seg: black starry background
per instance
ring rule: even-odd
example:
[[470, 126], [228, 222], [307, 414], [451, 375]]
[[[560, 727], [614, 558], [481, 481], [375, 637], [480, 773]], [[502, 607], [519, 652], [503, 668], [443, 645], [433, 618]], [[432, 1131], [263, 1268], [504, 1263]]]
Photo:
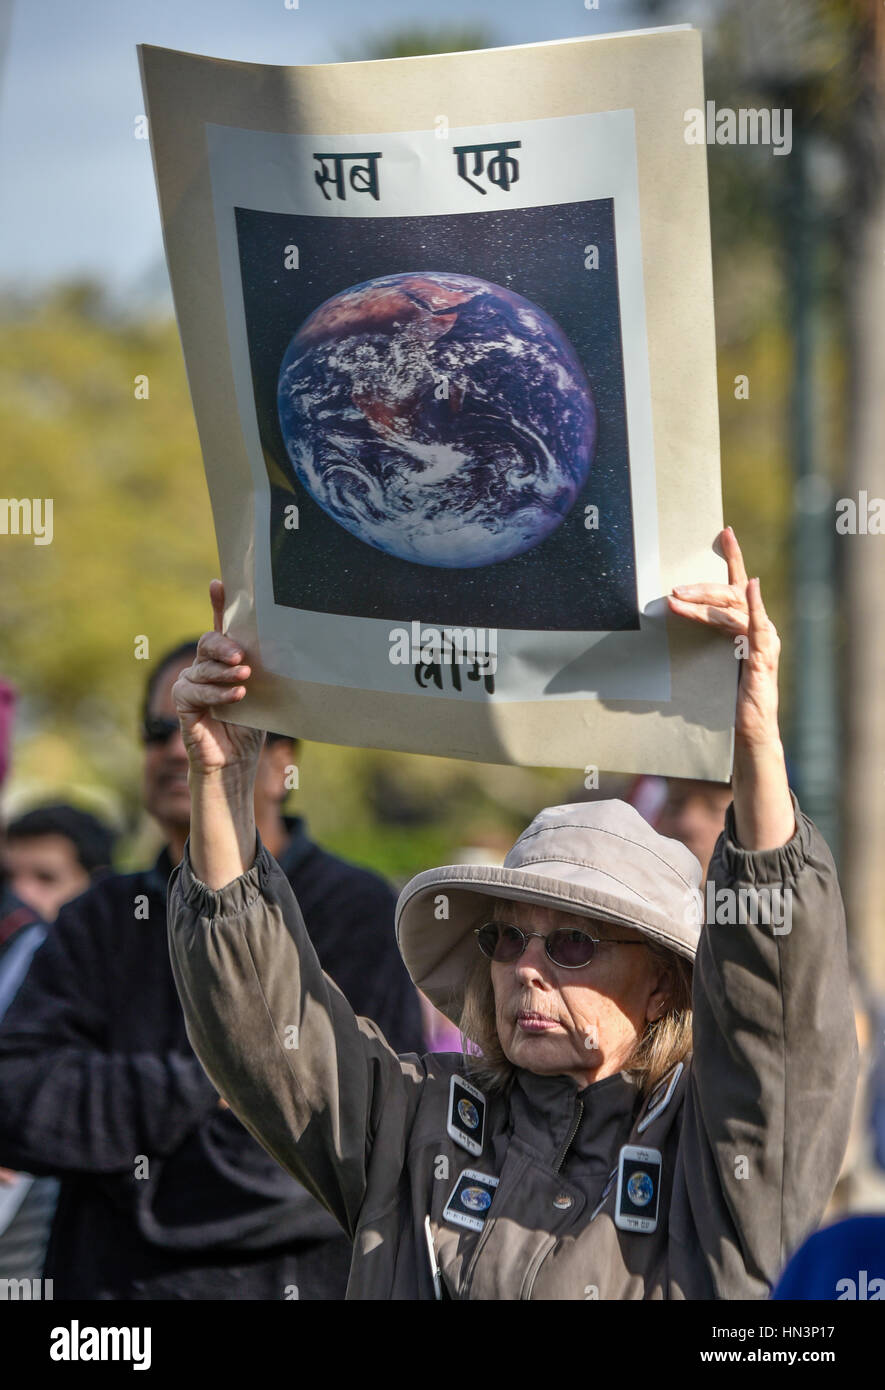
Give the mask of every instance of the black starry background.
[[[536, 208], [415, 218], [328, 218], [235, 209], [248, 339], [259, 430], [271, 485], [271, 558], [276, 603], [313, 611], [438, 625], [548, 630], [613, 631], [639, 628], [612, 199]], [[586, 369], [598, 412], [598, 439], [587, 482], [567, 517], [553, 534], [525, 554], [479, 569], [445, 569], [420, 565], [388, 555], [354, 537], [319, 508], [294, 474], [280, 430], [276, 404], [279, 368], [290, 340], [310, 313], [328, 298], [357, 283], [385, 275], [419, 271], [468, 274], [500, 284], [536, 303], [560, 325]], [[284, 529], [285, 507], [295, 501], [299, 509], [299, 530]], [[584, 248], [591, 243], [599, 247], [599, 269], [584, 269]], [[599, 507], [599, 530], [585, 529], [585, 505]], [[298, 246], [299, 269], [284, 269], [285, 246]]]

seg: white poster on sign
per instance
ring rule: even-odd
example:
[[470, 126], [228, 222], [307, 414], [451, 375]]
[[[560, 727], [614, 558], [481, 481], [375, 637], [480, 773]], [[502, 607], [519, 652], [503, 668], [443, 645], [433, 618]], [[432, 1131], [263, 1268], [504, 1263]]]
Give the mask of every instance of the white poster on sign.
[[668, 614], [665, 596], [674, 583], [725, 578], [712, 546], [721, 522], [705, 149], [685, 143], [683, 113], [701, 88], [699, 35], [678, 30], [386, 62], [275, 70], [141, 48], [167, 254], [214, 511], [228, 604], [225, 622], [257, 667], [249, 695], [230, 717], [304, 738], [492, 761], [728, 778], [737, 665], [729, 644]]

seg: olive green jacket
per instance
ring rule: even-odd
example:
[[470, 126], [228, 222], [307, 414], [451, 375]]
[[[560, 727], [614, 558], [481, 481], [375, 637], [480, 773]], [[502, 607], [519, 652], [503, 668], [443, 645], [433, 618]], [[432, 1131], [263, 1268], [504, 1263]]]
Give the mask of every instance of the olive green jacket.
[[[341, 992], [321, 971], [288, 881], [259, 839], [256, 861], [244, 875], [216, 893], [194, 878], [187, 848], [169, 886], [169, 935], [172, 964], [192, 1046], [214, 1084], [255, 1138], [331, 1212], [355, 1243], [347, 1297], [358, 1299], [435, 1298], [424, 1220], [429, 1215], [442, 1296], [459, 1299], [764, 1299], [791, 1252], [819, 1221], [836, 1181], [847, 1140], [857, 1073], [857, 1044], [850, 999], [844, 915], [832, 857], [819, 832], [796, 805], [797, 834], [776, 851], [747, 852], [736, 843], [732, 806], [710, 868], [721, 923], [704, 926], [694, 972], [694, 1050], [663, 1109], [645, 1125], [646, 1113], [667, 1088], [646, 1100], [624, 1072], [579, 1090], [573, 1079], [519, 1072], [507, 1095], [488, 1095], [483, 1151], [475, 1158], [447, 1135], [451, 1074], [465, 1071], [460, 1054], [396, 1056], [370, 1020], [355, 1017]], [[658, 1227], [650, 1234], [621, 1230], [614, 1224], [617, 1158], [626, 1143], [659, 1150], [663, 1159]], [[792, 889], [790, 926], [727, 924], [722, 890], [754, 886]], [[500, 1179], [479, 1232], [452, 1223], [442, 1214], [460, 1172], [466, 1167]]]

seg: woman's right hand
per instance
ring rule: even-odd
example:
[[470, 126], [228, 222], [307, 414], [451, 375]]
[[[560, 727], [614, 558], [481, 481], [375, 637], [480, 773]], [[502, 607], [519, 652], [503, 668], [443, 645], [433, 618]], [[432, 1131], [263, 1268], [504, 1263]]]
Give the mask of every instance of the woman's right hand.
[[244, 698], [251, 669], [244, 661], [245, 653], [235, 641], [223, 633], [224, 588], [220, 580], [210, 582], [210, 598], [213, 610], [214, 630], [201, 635], [193, 664], [182, 672], [172, 689], [192, 772], [208, 776], [234, 767], [250, 776], [254, 773], [264, 741], [264, 732], [236, 723], [225, 722], [222, 717], [224, 706], [237, 703]]

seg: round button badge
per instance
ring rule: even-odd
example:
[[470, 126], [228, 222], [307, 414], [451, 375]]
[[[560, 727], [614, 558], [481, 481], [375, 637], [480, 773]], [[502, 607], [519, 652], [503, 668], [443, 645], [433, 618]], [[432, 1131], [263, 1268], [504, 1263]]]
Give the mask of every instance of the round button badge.
[[560, 1210], [568, 1210], [573, 1204], [573, 1199], [569, 1194], [561, 1193], [556, 1196], [553, 1200], [553, 1206]]

